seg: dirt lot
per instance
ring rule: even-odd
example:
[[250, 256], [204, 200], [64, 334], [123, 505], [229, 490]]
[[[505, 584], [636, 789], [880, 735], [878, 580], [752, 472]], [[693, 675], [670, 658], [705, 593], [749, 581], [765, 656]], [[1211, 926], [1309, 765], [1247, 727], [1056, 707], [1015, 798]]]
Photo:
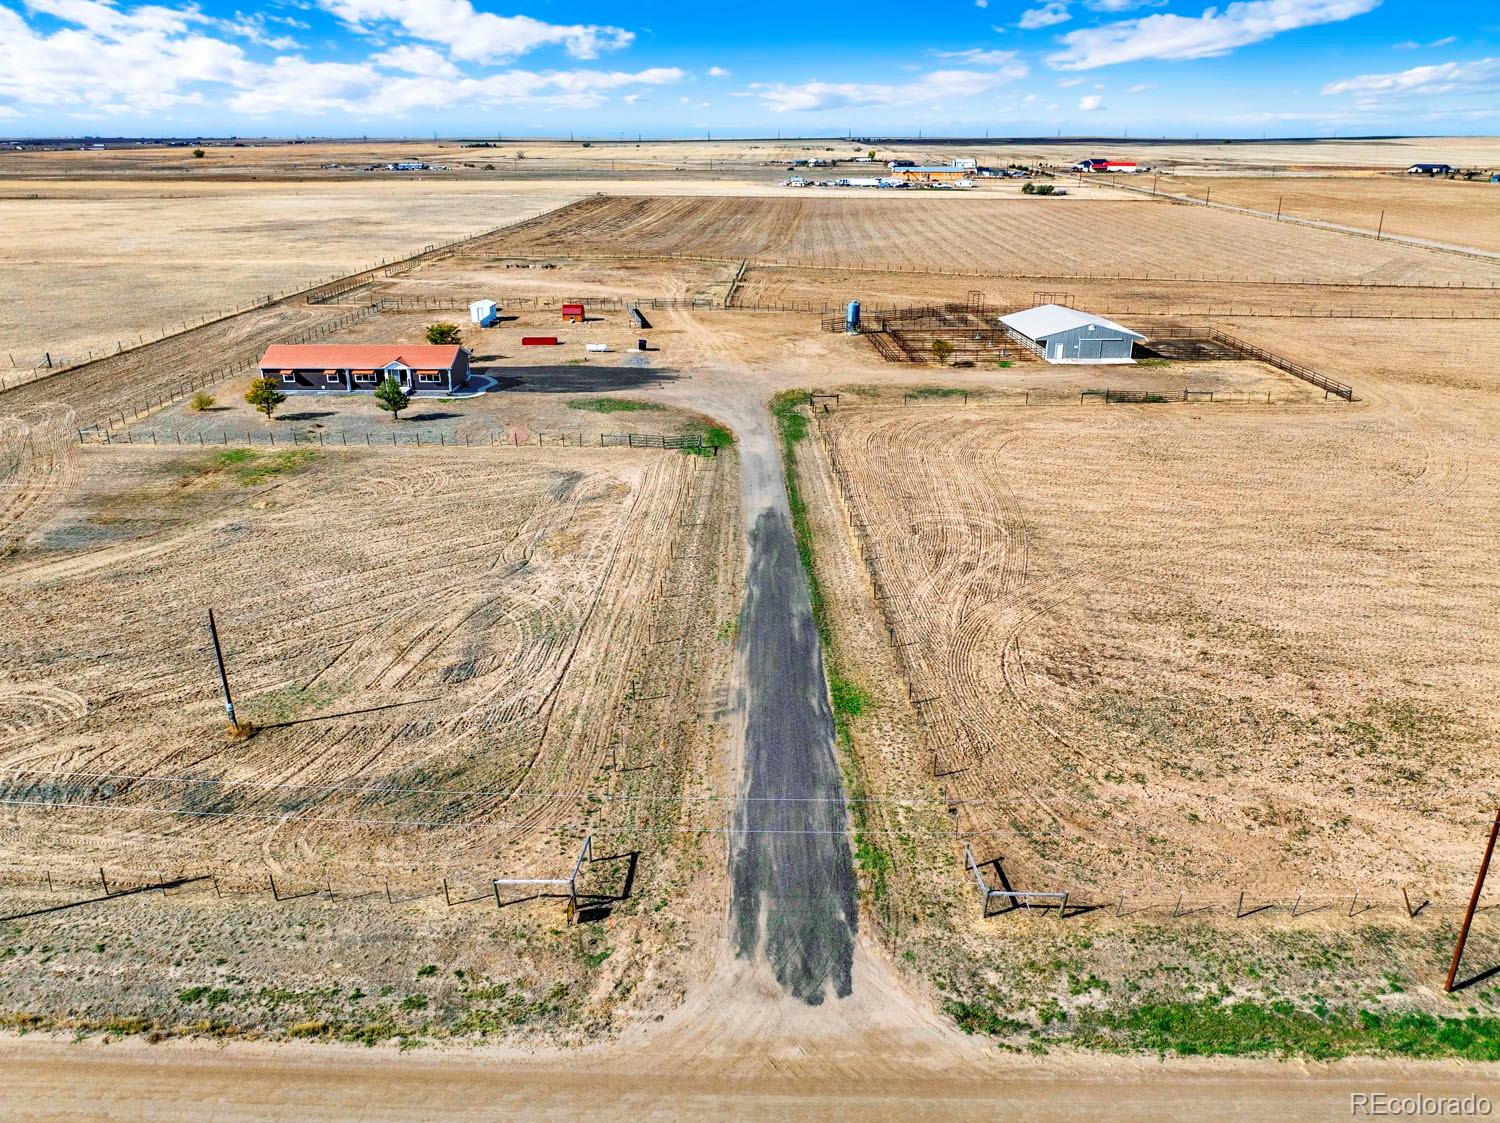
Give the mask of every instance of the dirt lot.
[[861, 270], [905, 270], [1054, 277], [1097, 276], [1379, 283], [1500, 282], [1500, 267], [1397, 244], [1368, 245], [1345, 235], [1141, 197], [1119, 202], [1040, 198], [1000, 201], [945, 197], [939, 204], [892, 193], [864, 199], [600, 198], [584, 200], [498, 240], [504, 252], [593, 253], [671, 254]]
[[1377, 231], [1500, 252], [1500, 192], [1495, 184], [1399, 175], [1375, 176], [1284, 176], [1244, 178], [1174, 176], [1161, 182], [1162, 190], [1223, 203], [1274, 213], [1280, 202], [1284, 216], [1337, 223]]

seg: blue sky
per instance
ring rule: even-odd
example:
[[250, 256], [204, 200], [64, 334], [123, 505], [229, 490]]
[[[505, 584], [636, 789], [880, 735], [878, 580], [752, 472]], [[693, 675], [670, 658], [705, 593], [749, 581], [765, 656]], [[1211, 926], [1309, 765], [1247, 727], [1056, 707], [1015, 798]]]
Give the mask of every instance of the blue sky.
[[0, 0], [0, 133], [12, 135], [625, 135], [684, 136], [875, 134], [1022, 135], [1080, 134], [1273, 136], [1500, 132], [1500, 4], [1493, 0], [1241, 0], [1209, 8], [1199, 0], [939, 0], [916, 4], [873, 0], [714, 6], [680, 1], [622, 6], [591, 0], [350, 0]]

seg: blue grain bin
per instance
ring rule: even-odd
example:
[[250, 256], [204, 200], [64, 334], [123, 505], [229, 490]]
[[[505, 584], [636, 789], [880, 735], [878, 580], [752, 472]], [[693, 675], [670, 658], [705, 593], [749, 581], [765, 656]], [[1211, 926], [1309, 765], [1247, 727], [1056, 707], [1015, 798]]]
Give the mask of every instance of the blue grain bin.
[[853, 300], [848, 303], [846, 311], [846, 332], [853, 334], [858, 333], [860, 329], [860, 304], [858, 300]]

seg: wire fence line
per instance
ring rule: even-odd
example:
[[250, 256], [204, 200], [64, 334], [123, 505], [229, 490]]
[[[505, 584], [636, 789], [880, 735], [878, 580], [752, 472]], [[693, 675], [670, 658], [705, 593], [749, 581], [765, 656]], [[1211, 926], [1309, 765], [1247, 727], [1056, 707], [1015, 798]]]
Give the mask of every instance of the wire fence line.
[[1474, 281], [1433, 281], [1409, 282], [1329, 279], [1325, 277], [1252, 276], [1244, 274], [1091, 272], [1044, 273], [1006, 270], [948, 269], [917, 265], [893, 265], [852, 256], [837, 264], [774, 258], [744, 257], [740, 254], [708, 255], [666, 251], [593, 251], [560, 247], [551, 254], [539, 254], [533, 246], [519, 252], [495, 256], [493, 261], [558, 261], [665, 260], [738, 267], [742, 260], [747, 260], [747, 274], [757, 269], [797, 270], [806, 272], [861, 273], [1052, 282], [1097, 281], [1141, 283], [1158, 282], [1352, 289], [1356, 290], [1493, 291], [1500, 288], [1500, 281], [1486, 283]]
[[1243, 215], [1385, 242], [1492, 263], [1500, 263], [1500, 254], [1386, 232], [1382, 228], [1375, 231], [1322, 219], [1294, 216], [1281, 211], [1274, 213], [1236, 204], [1212, 201], [1174, 192], [1160, 192], [1154, 186], [1149, 188], [1120, 182], [1110, 184], [1117, 189], [1142, 194], [1172, 202], [1189, 204]]
[[349, 430], [320, 430], [313, 435], [290, 430], [279, 439], [272, 428], [256, 433], [246, 429], [236, 436], [225, 430], [206, 436], [202, 431], [185, 435], [175, 428], [163, 434], [154, 429], [142, 434], [139, 441], [128, 427], [116, 435], [110, 427], [91, 426], [77, 429], [79, 444], [206, 448], [264, 444], [270, 447], [366, 448], [581, 447], [619, 447], [701, 451], [715, 457], [719, 450], [700, 434], [623, 433], [541, 432], [500, 431], [489, 429], [428, 433], [424, 441], [422, 429], [399, 430], [393, 427], [387, 436], [377, 436], [368, 429], [356, 432], [351, 441]]

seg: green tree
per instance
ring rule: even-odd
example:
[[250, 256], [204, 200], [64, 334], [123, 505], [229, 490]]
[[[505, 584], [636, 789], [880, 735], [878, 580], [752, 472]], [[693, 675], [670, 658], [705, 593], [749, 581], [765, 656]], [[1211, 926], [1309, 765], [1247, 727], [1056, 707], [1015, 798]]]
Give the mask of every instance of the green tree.
[[461, 342], [461, 331], [458, 325], [450, 322], [437, 322], [428, 326], [426, 330], [426, 338], [428, 343], [436, 345], [447, 344], [457, 344]]
[[1032, 195], [1036, 193], [1037, 188], [1035, 184], [1029, 180], [1023, 184], [1022, 191], [1023, 194]]
[[209, 394], [205, 391], [199, 391], [193, 394], [189, 404], [193, 410], [197, 412], [203, 412], [212, 408], [215, 403], [215, 399], [213, 395]]
[[263, 376], [252, 379], [245, 395], [246, 402], [270, 419], [275, 409], [286, 400], [286, 396], [278, 387], [274, 379]]
[[410, 399], [393, 377], [388, 377], [375, 388], [374, 397], [378, 407], [391, 413], [393, 422], [399, 418], [399, 412], [409, 405]]
[[200, 147], [193, 149], [192, 154], [194, 158], [201, 159], [206, 156], [205, 150]]
[[954, 353], [954, 348], [953, 344], [943, 339], [935, 339], [932, 343], [930, 349], [941, 365], [945, 365], [947, 360]]

